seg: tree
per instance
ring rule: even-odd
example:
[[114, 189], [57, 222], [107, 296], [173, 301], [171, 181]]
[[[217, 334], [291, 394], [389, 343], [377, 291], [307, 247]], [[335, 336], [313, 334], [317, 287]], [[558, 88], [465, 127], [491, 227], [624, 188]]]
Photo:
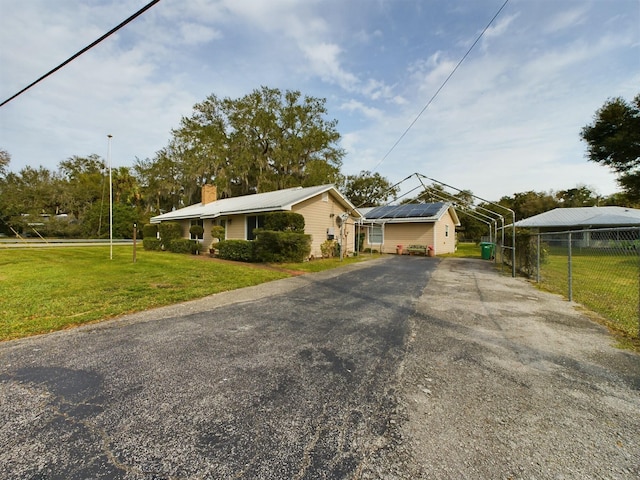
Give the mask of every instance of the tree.
[[338, 178], [344, 151], [337, 146], [340, 136], [336, 129], [337, 120], [325, 120], [326, 111], [325, 100], [302, 95], [297, 91], [285, 91], [264, 87], [238, 99], [219, 98], [214, 95], [195, 105], [191, 116], [182, 118], [180, 127], [172, 131], [173, 137], [167, 146], [147, 167], [153, 170], [161, 160], [168, 159], [183, 173], [181, 202], [193, 204], [203, 183], [216, 184], [221, 198], [319, 183], [331, 183]]
[[11, 158], [10, 154], [6, 151], [2, 149], [0, 149], [0, 177], [4, 177], [6, 173], [6, 169], [8, 166], [10, 162]]
[[30, 223], [40, 223], [44, 215], [56, 214], [61, 196], [60, 178], [42, 166], [37, 169], [27, 166], [17, 173], [10, 172], [2, 179], [0, 191], [0, 216], [5, 226], [9, 226], [17, 231], [24, 231]]
[[607, 100], [594, 116], [593, 123], [585, 126], [581, 132], [581, 137], [588, 145], [588, 159], [613, 169], [618, 175], [617, 181], [631, 201], [640, 201], [640, 93], [630, 103], [619, 97]]
[[96, 202], [108, 203], [109, 199], [107, 175], [107, 168], [105, 163], [96, 153], [87, 157], [73, 156], [59, 163], [59, 171], [64, 184], [64, 195], [59, 206], [60, 211], [71, 214], [77, 219], [81, 219], [83, 213]]
[[600, 200], [599, 196], [595, 194], [586, 186], [582, 185], [571, 189], [558, 191], [555, 196], [559, 203], [559, 207], [581, 207], [598, 205]]
[[514, 211], [517, 220], [527, 218], [553, 209], [559, 206], [558, 201], [549, 193], [529, 191], [527, 192], [516, 193], [511, 197], [502, 197], [498, 203]]
[[372, 173], [363, 169], [358, 175], [350, 175], [346, 177], [345, 184], [343, 188], [343, 192], [345, 196], [351, 203], [357, 207], [372, 207], [379, 206], [391, 200], [397, 196], [399, 189], [397, 186], [393, 186], [386, 178], [377, 173]]

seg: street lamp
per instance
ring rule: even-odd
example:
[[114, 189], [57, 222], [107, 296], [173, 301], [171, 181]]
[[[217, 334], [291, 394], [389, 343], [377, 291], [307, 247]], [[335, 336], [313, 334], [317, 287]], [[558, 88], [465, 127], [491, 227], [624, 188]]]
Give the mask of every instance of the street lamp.
[[111, 143], [112, 135], [108, 133], [108, 148], [107, 157], [109, 169], [109, 227], [110, 249], [110, 259], [113, 260], [113, 197], [112, 180], [111, 157]]

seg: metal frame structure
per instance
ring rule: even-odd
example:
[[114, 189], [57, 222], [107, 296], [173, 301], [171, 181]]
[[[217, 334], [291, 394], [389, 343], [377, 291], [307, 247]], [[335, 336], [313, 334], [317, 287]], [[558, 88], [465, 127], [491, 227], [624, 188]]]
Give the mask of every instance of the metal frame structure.
[[[467, 191], [467, 192], [440, 181], [418, 173], [416, 171], [415, 175], [422, 184], [425, 189], [427, 188], [422, 181], [421, 178], [423, 178], [440, 185], [444, 187], [450, 188], [466, 195], [468, 195], [486, 204], [494, 206], [507, 211], [511, 213], [513, 221], [512, 223], [513, 245], [510, 247], [506, 247], [503, 240], [502, 248], [511, 249], [512, 271], [512, 277], [516, 277], [516, 265], [515, 256], [516, 258], [515, 243], [516, 238], [515, 231], [515, 225], [516, 219], [515, 212], [511, 209], [473, 194]], [[498, 215], [496, 211], [492, 213]], [[505, 227], [502, 228], [503, 234]]]

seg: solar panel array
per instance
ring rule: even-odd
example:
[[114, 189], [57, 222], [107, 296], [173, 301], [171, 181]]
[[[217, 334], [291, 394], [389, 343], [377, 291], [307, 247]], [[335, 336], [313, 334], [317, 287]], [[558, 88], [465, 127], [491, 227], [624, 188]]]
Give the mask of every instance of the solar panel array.
[[374, 208], [365, 215], [367, 219], [382, 219], [387, 218], [391, 219], [412, 218], [425, 218], [432, 217], [438, 214], [444, 206], [444, 202], [439, 202], [435, 203], [413, 204], [393, 205], [383, 206]]

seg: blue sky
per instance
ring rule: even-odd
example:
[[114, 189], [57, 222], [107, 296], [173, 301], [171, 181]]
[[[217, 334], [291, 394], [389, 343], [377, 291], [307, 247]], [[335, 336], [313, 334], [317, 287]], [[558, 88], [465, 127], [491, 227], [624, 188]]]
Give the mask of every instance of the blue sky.
[[[604, 196], [617, 190], [614, 176], [605, 168], [587, 161], [579, 133], [608, 98], [621, 96], [630, 101], [640, 90], [640, 0], [511, 0], [442, 91], [390, 154], [385, 156], [430, 99], [505, 0], [163, 0], [145, 14], [72, 63], [0, 109], [0, 147], [12, 154], [11, 170], [40, 165], [53, 169], [71, 155], [107, 154], [107, 134], [112, 134], [112, 165], [131, 166], [136, 158], [150, 158], [168, 142], [171, 130], [208, 95], [237, 98], [263, 85], [327, 99], [329, 118], [336, 118], [346, 154], [342, 170], [346, 175], [374, 169], [395, 183], [416, 172], [492, 200], [517, 192], [561, 190], [585, 184]], [[0, 98], [6, 99], [147, 4], [149, 0], [0, 0]]]

